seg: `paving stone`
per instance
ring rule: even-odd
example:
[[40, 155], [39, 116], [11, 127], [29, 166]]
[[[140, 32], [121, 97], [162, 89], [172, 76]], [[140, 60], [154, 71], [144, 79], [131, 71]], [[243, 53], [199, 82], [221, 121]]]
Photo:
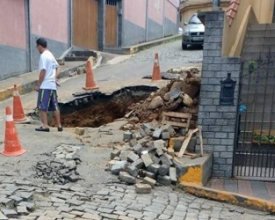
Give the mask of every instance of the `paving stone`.
[[83, 202], [85, 201], [82, 201], [74, 199], [68, 199], [70, 200], [66, 200], [66, 204], [67, 203], [71, 205], [74, 205], [79, 206], [85, 203]]
[[133, 152], [132, 151], [128, 154], [127, 159], [127, 161], [132, 162], [130, 163], [137, 161], [139, 158], [139, 156]]
[[159, 139], [161, 135], [162, 131], [162, 129], [157, 129], [153, 132], [152, 137], [155, 139]]
[[169, 175], [172, 183], [177, 183], [177, 179], [176, 168], [172, 167], [170, 167], [169, 170]]
[[158, 218], [161, 220], [166, 220], [170, 218], [171, 216], [172, 215], [161, 214]]
[[44, 216], [40, 216], [37, 220], [53, 220], [53, 218], [51, 217]]
[[146, 177], [143, 179], [143, 183], [148, 184], [153, 188], [155, 186], [156, 182], [157, 181], [149, 177]]
[[63, 218], [74, 219], [76, 218], [76, 215], [70, 214], [65, 212], [61, 212], [60, 214]]
[[107, 208], [102, 208], [100, 207], [96, 210], [99, 211], [101, 213], [108, 213], [109, 214], [113, 212], [113, 209]]
[[163, 155], [164, 152], [163, 149], [158, 149], [160, 148], [156, 149], [156, 154], [159, 156]]
[[136, 193], [141, 194], [147, 194], [151, 193], [151, 189], [152, 189], [150, 185], [148, 184], [137, 184], [135, 185]]
[[84, 215], [84, 212], [76, 211], [72, 211], [68, 214], [76, 215], [74, 216], [80, 217]]
[[115, 151], [111, 152], [110, 157], [111, 160], [115, 159], [114, 158], [119, 156], [120, 154], [120, 150], [113, 150]]
[[108, 219], [118, 219], [119, 216], [115, 214], [114, 214], [100, 213], [100, 217], [101, 216]]
[[58, 198], [54, 197], [51, 196], [50, 199], [51, 202], [56, 203], [65, 203], [65, 200], [63, 199]]
[[136, 181], [135, 177], [134, 177], [130, 175], [126, 172], [121, 171], [119, 174], [119, 178], [122, 182], [123, 181], [127, 183], [134, 184], [136, 183]]
[[169, 176], [164, 176], [158, 175], [157, 179], [157, 183], [158, 182], [163, 185], [167, 186], [171, 184], [171, 180]]
[[159, 165], [158, 174], [164, 176], [168, 174], [170, 166], [169, 166], [166, 164], [162, 164], [160, 167]]
[[128, 131], [127, 131], [123, 133], [123, 140], [130, 140], [132, 137], [132, 132]]
[[101, 217], [97, 214], [85, 213], [82, 217], [82, 218], [86, 219], [101, 220]]
[[171, 162], [171, 156], [166, 153], [164, 153], [160, 158], [160, 159], [163, 165], [164, 164], [165, 164], [169, 167], [174, 164]]
[[17, 206], [17, 213], [20, 214], [24, 214], [22, 215], [27, 214], [29, 213], [26, 206]]
[[143, 149], [141, 144], [139, 143], [138, 142], [135, 146], [134, 145], [132, 149], [134, 150], [135, 154], [136, 152], [139, 156], [140, 155]]
[[168, 131], [166, 132], [163, 131], [161, 134], [161, 138], [164, 140], [169, 140], [170, 138], [171, 137], [169, 132]]
[[53, 217], [58, 216], [61, 212], [57, 210], [49, 210], [44, 213], [46, 215], [44, 216]]
[[5, 197], [1, 197], [0, 200], [0, 204], [2, 204], [6, 206], [7, 207], [13, 206], [14, 203], [13, 200]]
[[136, 220], [136, 218], [129, 217], [125, 216], [119, 216], [118, 219], [121, 220]]
[[160, 158], [159, 158], [153, 154], [150, 154], [150, 156], [154, 164], [159, 164], [160, 162]]
[[143, 161], [145, 166], [147, 167], [152, 164], [153, 164], [153, 162], [149, 154], [147, 152], [145, 155], [144, 153], [141, 157], [142, 161]]
[[119, 174], [120, 171], [125, 170], [125, 169], [127, 165], [127, 161], [116, 161], [112, 167], [111, 169], [111, 173], [114, 174]]
[[145, 172], [146, 177], [148, 177], [152, 179], [155, 179], [156, 178], [156, 174], [148, 171]]
[[[9, 218], [12, 218], [17, 216], [18, 214], [15, 210], [11, 209], [1, 208], [1, 210], [3, 214], [4, 215]], [[0, 215], [1, 216], [1, 213]], [[1, 217], [0, 218], [1, 220]]]
[[155, 174], [157, 174], [160, 166], [159, 164], [152, 164], [147, 167], [147, 171], [151, 172]]
[[29, 192], [19, 192], [17, 193], [16, 191], [16, 195], [17, 195], [25, 200], [29, 200], [33, 198], [33, 193]]
[[130, 166], [128, 166], [126, 170], [127, 170], [127, 171], [131, 176], [136, 177], [138, 176], [138, 172], [137, 167], [136, 167], [132, 165]]
[[18, 196], [13, 195], [9, 197], [10, 199], [14, 200], [15, 204], [21, 203], [20, 202], [24, 199]]
[[71, 210], [72, 209], [68, 206], [64, 205], [57, 208], [58, 211], [66, 212], [70, 212]]

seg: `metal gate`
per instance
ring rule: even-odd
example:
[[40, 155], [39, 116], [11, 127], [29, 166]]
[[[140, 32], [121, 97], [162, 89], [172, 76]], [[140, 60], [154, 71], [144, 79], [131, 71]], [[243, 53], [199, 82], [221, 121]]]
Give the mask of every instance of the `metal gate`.
[[117, 46], [117, 30], [118, 24], [117, 26], [118, 20], [118, 15], [117, 0], [107, 0], [106, 3], [106, 11], [105, 30], [105, 42], [106, 46], [110, 46], [112, 47]]
[[96, 0], [74, 0], [73, 3], [73, 41], [74, 45], [85, 48], [97, 50], [98, 48], [98, 31], [97, 27], [98, 19], [98, 1]]
[[234, 176], [252, 179], [271, 180], [275, 181], [275, 72], [274, 57], [271, 57], [271, 52], [269, 52], [264, 56], [260, 55], [257, 60], [247, 61], [242, 64], [242, 69], [240, 79], [239, 101], [237, 122], [237, 133], [235, 141], [233, 168]]

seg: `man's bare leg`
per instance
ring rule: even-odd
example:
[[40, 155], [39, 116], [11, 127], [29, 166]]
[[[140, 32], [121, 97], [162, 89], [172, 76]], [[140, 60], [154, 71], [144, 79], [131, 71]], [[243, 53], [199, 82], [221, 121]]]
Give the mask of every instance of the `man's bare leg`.
[[53, 112], [55, 113], [54, 114], [56, 121], [57, 126], [60, 128], [62, 127], [61, 122], [60, 116], [60, 112], [61, 111], [57, 110]]
[[43, 128], [49, 128], [48, 122], [47, 113], [46, 111], [40, 111], [42, 121], [43, 125]]

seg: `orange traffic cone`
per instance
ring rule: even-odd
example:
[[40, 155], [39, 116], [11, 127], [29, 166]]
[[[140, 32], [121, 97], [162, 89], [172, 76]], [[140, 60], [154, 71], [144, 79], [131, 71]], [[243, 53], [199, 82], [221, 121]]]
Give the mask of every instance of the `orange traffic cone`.
[[155, 59], [154, 64], [152, 76], [152, 81], [157, 81], [162, 79], [161, 75], [160, 70], [159, 62], [158, 53], [155, 54]]
[[4, 149], [1, 153], [5, 156], [16, 156], [21, 155], [26, 152], [26, 150], [22, 148], [18, 137], [17, 130], [14, 123], [12, 114], [11, 109], [10, 107], [6, 107], [6, 121], [5, 136]]
[[92, 68], [91, 61], [88, 60], [86, 66], [86, 86], [82, 88], [84, 89], [87, 90], [94, 90], [100, 88], [97, 86], [96, 85], [94, 80]]
[[28, 118], [24, 113], [24, 112], [21, 100], [17, 87], [17, 85], [14, 85], [13, 104], [13, 118], [15, 123], [30, 123], [30, 120]]

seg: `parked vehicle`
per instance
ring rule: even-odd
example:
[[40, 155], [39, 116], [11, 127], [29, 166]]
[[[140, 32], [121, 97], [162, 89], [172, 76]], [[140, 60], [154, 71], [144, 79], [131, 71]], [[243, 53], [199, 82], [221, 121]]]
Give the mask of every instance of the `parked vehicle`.
[[201, 45], [202, 47], [204, 40], [204, 36], [205, 28], [203, 24], [197, 16], [197, 13], [193, 15], [192, 16], [188, 22], [189, 23], [184, 23], [184, 29], [182, 37], [182, 50], [187, 49], [187, 46], [190, 45]]

